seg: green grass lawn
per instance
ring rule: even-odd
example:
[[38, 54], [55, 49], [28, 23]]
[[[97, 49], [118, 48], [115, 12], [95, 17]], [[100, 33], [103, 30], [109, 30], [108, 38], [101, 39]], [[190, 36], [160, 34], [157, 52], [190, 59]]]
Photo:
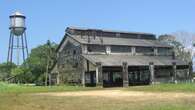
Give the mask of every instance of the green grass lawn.
[[84, 97], [80, 96], [76, 97], [68, 97], [40, 96], [35, 96], [27, 94], [19, 94], [15, 95], [14, 94], [10, 95], [6, 95], [0, 96], [0, 110], [194, 110], [195, 108], [195, 99], [184, 99], [172, 101], [173, 100], [158, 99], [142, 100], [128, 99], [122, 100], [124, 99], [117, 99], [97, 97]]
[[25, 85], [9, 84], [1, 82], [0, 82], [0, 93], [30, 93], [45, 92], [55, 92], [70, 91], [78, 91], [93, 90], [101, 89], [100, 87], [96, 87], [92, 88], [88, 87], [87, 89], [87, 87], [77, 86], [64, 85], [62, 86], [46, 86], [48, 87], [42, 86], [31, 86]]
[[[118, 97], [114, 98], [103, 97], [81, 96], [73, 96], [75, 97], [67, 96], [61, 96], [63, 97], [55, 96], [33, 95], [34, 93], [47, 92], [64, 92], [79, 91], [100, 90], [104, 90], [104, 88], [96, 87], [97, 88], [89, 87], [84, 88], [80, 86], [55, 86], [49, 87], [33, 86], [29, 86], [12, 84], [0, 83], [0, 110], [195, 110], [195, 96], [193, 97], [170, 99], [165, 99], [154, 97], [144, 99], [137, 99], [134, 97], [128, 97], [122, 98]], [[106, 90], [112, 90], [114, 89], [128, 91], [133, 91], [156, 92], [182, 92], [187, 94], [195, 92], [195, 84], [158, 84], [160, 85], [138, 86], [133, 86], [126, 88], [112, 88]]]
[[131, 86], [127, 88], [123, 89], [125, 90], [136, 91], [141, 91], [156, 92], [195, 92], [195, 83], [180, 83], [178, 84], [158, 84], [154, 85], [142, 86]]
[[[95, 87], [91, 87], [73, 86], [68, 85], [58, 86], [46, 86], [48, 87], [42, 86], [29, 86], [25, 85], [9, 84], [1, 82], [0, 83], [0, 93], [29, 93], [46, 92], [55, 92], [72, 91], [78, 91], [95, 90], [99, 90], [106, 89], [108, 88]], [[158, 84], [154, 85], [138, 86], [130, 86], [127, 88], [116, 88], [119, 89], [129, 91], [140, 91], [157, 92], [195, 92], [195, 83], [181, 83], [179, 84]], [[115, 88], [110, 88], [113, 89], [117, 89]]]

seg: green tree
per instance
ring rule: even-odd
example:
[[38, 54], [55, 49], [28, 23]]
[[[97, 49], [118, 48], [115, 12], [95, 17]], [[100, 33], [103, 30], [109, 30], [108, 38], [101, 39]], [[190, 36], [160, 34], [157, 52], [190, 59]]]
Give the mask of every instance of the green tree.
[[33, 83], [33, 77], [34, 77], [32, 73], [28, 67], [24, 66], [19, 66], [21, 67], [14, 68], [11, 70], [11, 74], [12, 78], [16, 81], [14, 82], [27, 83]]
[[168, 43], [169, 45], [173, 46], [174, 50], [175, 56], [180, 59], [187, 62], [191, 62], [192, 60], [192, 56], [191, 51], [186, 50], [186, 49], [183, 43], [182, 43], [177, 40], [176, 41], [176, 37], [172, 35], [166, 35], [168, 34], [164, 35], [160, 35], [158, 39], [162, 42]]
[[44, 84], [43, 83], [45, 80], [45, 76], [44, 74], [46, 73], [48, 61], [49, 59], [49, 63], [48, 68], [49, 70], [53, 64], [53, 63], [55, 60], [56, 56], [55, 51], [57, 47], [57, 44], [53, 42], [50, 42], [48, 39], [47, 43], [43, 44], [44, 45], [39, 45], [39, 46], [31, 50], [31, 52], [28, 59], [27, 58], [26, 62], [28, 65], [33, 76], [33, 79], [32, 79], [34, 83], [40, 83]]
[[10, 76], [11, 78], [11, 71], [12, 69], [18, 67], [13, 63], [4, 63], [0, 64], [0, 82], [2, 80], [3, 81], [7, 80]]

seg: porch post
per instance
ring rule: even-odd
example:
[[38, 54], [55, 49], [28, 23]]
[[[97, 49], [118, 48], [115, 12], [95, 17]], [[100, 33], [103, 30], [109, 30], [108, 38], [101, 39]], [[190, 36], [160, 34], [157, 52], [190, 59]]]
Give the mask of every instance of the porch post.
[[149, 62], [149, 66], [150, 76], [150, 84], [154, 84], [154, 63], [153, 62]]
[[60, 76], [59, 72], [57, 72], [57, 75], [56, 82], [58, 86], [60, 83]]
[[96, 84], [100, 83], [99, 82], [99, 77], [98, 72], [99, 74], [98, 70], [98, 66], [96, 64]]
[[193, 71], [193, 65], [192, 61], [190, 62], [189, 63], [189, 68], [188, 66], [189, 72], [188, 81], [189, 79], [192, 83], [193, 81], [193, 75], [192, 77]]
[[177, 83], [177, 78], [176, 73], [177, 75], [176, 66], [176, 62], [172, 62], [173, 72], [173, 79], [174, 81], [172, 82]]
[[96, 85], [103, 86], [103, 79], [102, 70], [103, 72], [102, 67], [102, 63], [100, 62], [96, 62]]
[[52, 77], [50, 72], [48, 75], [49, 75], [49, 86], [51, 86], [51, 81]]
[[83, 87], [85, 87], [85, 69], [84, 64], [85, 66], [84, 59], [82, 59], [81, 74], [81, 79]]
[[123, 79], [123, 87], [128, 87], [129, 85], [128, 71], [128, 66], [127, 62], [123, 62], [122, 65], [123, 69], [122, 73]]

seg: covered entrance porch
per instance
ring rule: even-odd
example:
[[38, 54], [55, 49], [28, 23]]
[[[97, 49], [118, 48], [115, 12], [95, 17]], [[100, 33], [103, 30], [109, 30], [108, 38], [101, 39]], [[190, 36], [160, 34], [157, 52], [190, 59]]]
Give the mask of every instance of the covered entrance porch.
[[[82, 84], [85, 85], [88, 83], [95, 83], [93, 84], [97, 86], [97, 85], [105, 87], [121, 87], [119, 86], [127, 87], [131, 85], [138, 85], [153, 84], [159, 81], [160, 82], [164, 81], [167, 82], [167, 81], [176, 82], [177, 78], [177, 71], [180, 69], [177, 67], [185, 67], [186, 70], [189, 70], [188, 64], [180, 60], [172, 59], [171, 57], [153, 56], [144, 56], [116, 55], [84, 55], [84, 58], [87, 60], [85, 61], [92, 64], [86, 64], [88, 69], [84, 73], [87, 78], [88, 79], [84, 78], [83, 82], [87, 82]], [[94, 65], [93, 70], [90, 70], [90, 65]], [[183, 68], [179, 70], [183, 70]]]
[[127, 62], [122, 62], [124, 63], [120, 66], [101, 66], [101, 64], [100, 62], [98, 67], [97, 65], [96, 71], [85, 72], [85, 76], [86, 76], [85, 80], [86, 84], [84, 85], [89, 86], [93, 86], [100, 85], [104, 87], [126, 87], [130, 85], [143, 85], [150, 84], [150, 83], [153, 78], [150, 77], [153, 76], [153, 77], [155, 76], [150, 74], [152, 73], [153, 75], [154, 70], [150, 69], [150, 66], [128, 66]]

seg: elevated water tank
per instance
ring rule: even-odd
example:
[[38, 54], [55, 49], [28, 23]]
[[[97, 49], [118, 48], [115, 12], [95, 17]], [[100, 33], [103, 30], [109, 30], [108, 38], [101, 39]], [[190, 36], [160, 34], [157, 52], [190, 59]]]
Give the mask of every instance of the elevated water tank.
[[10, 18], [10, 29], [13, 34], [17, 36], [19, 36], [23, 34], [26, 28], [25, 25], [25, 16], [21, 13], [17, 11], [11, 15]]

